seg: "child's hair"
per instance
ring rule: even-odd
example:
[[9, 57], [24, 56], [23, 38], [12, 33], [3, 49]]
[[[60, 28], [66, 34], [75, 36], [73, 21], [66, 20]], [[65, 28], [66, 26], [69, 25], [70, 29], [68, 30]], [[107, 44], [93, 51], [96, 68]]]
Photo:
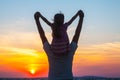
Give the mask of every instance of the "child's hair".
[[55, 13], [54, 20], [53, 32], [53, 36], [58, 37], [56, 38], [60, 38], [61, 37], [60, 32], [60, 26], [63, 25], [64, 21], [64, 14], [60, 13], [57, 13], [56, 15]]

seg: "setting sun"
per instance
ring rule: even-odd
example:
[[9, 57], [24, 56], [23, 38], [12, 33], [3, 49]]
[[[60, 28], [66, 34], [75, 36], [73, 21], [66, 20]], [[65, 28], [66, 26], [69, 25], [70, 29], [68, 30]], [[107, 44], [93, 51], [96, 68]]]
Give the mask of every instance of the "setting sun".
[[31, 69], [30, 72], [31, 74], [35, 74], [36, 71], [33, 69]]

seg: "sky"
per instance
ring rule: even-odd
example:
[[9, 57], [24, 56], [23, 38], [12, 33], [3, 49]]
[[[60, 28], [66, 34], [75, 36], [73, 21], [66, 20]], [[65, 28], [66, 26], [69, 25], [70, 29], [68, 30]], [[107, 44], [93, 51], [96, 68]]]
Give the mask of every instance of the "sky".
[[[73, 72], [74, 76], [93, 76], [114, 77], [120, 77], [120, 23], [120, 4], [120, 0], [91, 0], [93, 1], [87, 0], [53, 0], [18, 0], [0, 0], [0, 77], [47, 77], [48, 75], [48, 68], [49, 66], [47, 57], [43, 49], [43, 46], [41, 42], [34, 19], [34, 14], [37, 10], [51, 22], [53, 22], [53, 18], [55, 14], [60, 12], [64, 13], [65, 17], [65, 22], [69, 21], [73, 15], [74, 16], [77, 12], [79, 10], [83, 10], [83, 11], [85, 15], [83, 23], [83, 27], [81, 33], [78, 45], [78, 48], [75, 54], [73, 64]], [[72, 38], [78, 22], [78, 17], [69, 27], [67, 31], [71, 42]], [[50, 27], [41, 20], [42, 25], [48, 40], [49, 40], [50, 43], [52, 39], [51, 35], [51, 31]]]

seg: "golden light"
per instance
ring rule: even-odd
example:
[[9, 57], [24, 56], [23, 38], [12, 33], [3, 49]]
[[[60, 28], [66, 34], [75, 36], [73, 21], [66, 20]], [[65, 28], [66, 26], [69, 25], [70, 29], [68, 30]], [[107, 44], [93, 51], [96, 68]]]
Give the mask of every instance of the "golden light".
[[35, 72], [35, 69], [31, 69], [30, 72], [31, 74], [35, 74], [36, 70]]
[[37, 67], [38, 64], [29, 64], [28, 66], [28, 70], [31, 75], [35, 75], [38, 70]]

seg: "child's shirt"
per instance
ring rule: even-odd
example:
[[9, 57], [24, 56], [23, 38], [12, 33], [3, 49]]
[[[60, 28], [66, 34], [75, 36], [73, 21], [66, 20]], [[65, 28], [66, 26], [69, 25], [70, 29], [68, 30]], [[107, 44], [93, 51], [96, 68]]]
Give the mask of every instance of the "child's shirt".
[[55, 53], [60, 54], [68, 52], [70, 49], [69, 39], [67, 34], [67, 30], [68, 24], [66, 23], [61, 26], [60, 27], [60, 32], [61, 38], [56, 38], [58, 37], [53, 36], [53, 39], [51, 44], [51, 48], [54, 54]]

